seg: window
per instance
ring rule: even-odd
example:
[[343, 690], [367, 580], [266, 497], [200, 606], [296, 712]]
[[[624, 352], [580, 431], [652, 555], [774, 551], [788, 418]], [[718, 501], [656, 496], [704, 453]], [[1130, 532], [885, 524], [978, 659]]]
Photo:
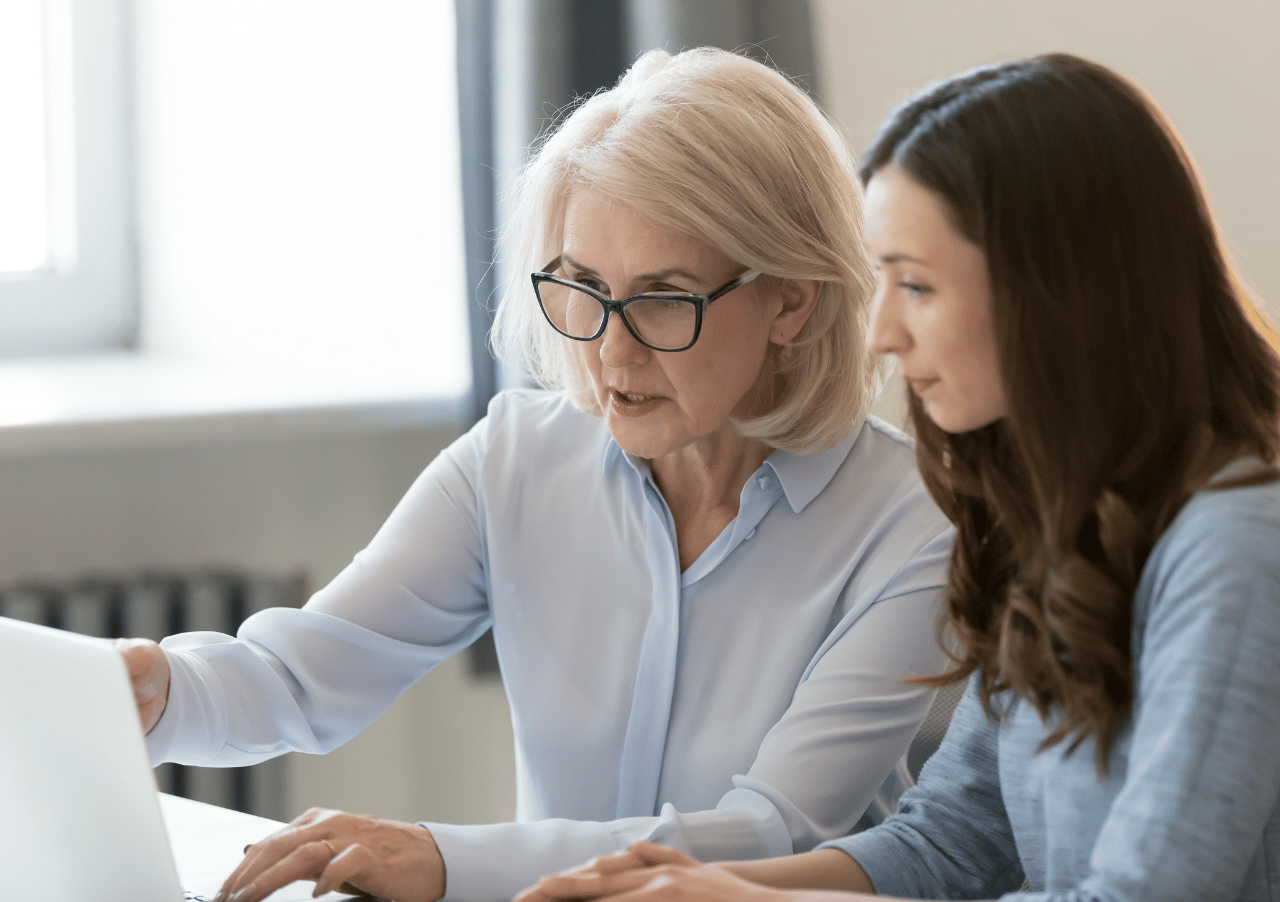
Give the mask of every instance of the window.
[[133, 336], [135, 308], [127, 134], [122, 0], [8, 0], [0, 6], [0, 113], [7, 137], [0, 158], [0, 206], [5, 207], [0, 231], [0, 356], [71, 353], [129, 344]]
[[148, 353], [260, 368], [349, 391], [465, 394], [470, 382], [464, 274], [453, 4], [450, 0], [220, 0], [216, 3], [154, 2], [137, 3], [135, 27], [136, 137], [142, 314], [141, 347]]
[[48, 143], [46, 134], [43, 36], [44, 32], [40, 5], [32, 0], [0, 7], [0, 121], [6, 122], [6, 140], [0, 144], [0, 274], [23, 275], [44, 268], [49, 258], [46, 192], [46, 148]]
[[[63, 245], [53, 225], [42, 265], [38, 248], [0, 277], [0, 357], [0, 428], [110, 422], [124, 424], [175, 417], [341, 408], [360, 420], [375, 406], [416, 418], [429, 406], [451, 420], [470, 389], [466, 304], [474, 302], [464, 276], [453, 0], [220, 0], [216, 3], [175, 3], [163, 0], [14, 0], [27, 5], [25, 45], [36, 43], [31, 7], [39, 7], [45, 60], [25, 67], [57, 72], [58, 34], [75, 37], [74, 80], [74, 178], [48, 184], [75, 186], [72, 241]], [[89, 252], [95, 240], [116, 250], [114, 280]], [[66, 285], [70, 303], [59, 308], [35, 289]], [[35, 86], [57, 94], [56, 73]], [[94, 142], [108, 119], [119, 129]], [[46, 116], [45, 131], [56, 136], [59, 122]], [[61, 262], [62, 247], [71, 248], [73, 266]], [[58, 359], [11, 359], [57, 352]]]

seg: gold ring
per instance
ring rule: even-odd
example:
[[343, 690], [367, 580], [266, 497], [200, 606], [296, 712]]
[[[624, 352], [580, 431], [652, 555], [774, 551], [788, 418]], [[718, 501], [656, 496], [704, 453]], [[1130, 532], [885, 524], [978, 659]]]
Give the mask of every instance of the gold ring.
[[322, 842], [329, 850], [331, 854], [331, 859], [336, 857], [337, 853], [335, 849], [330, 842], [326, 839], [320, 839], [319, 842]]

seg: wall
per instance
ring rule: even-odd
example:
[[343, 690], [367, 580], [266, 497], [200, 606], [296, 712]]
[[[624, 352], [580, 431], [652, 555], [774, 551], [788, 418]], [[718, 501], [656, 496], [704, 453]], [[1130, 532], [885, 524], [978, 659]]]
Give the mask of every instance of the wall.
[[1063, 51], [1085, 56], [1112, 67], [1147, 91], [1167, 114], [1196, 158], [1228, 245], [1246, 279], [1269, 306], [1273, 321], [1280, 322], [1280, 170], [1275, 161], [1280, 141], [1280, 4], [1258, 0], [1227, 0], [1211, 4], [1196, 0], [981, 0], [895, 0], [891, 2], [816, 0], [818, 48], [826, 105], [857, 151], [868, 145], [879, 123], [908, 95], [932, 81], [976, 65], [1044, 52]]

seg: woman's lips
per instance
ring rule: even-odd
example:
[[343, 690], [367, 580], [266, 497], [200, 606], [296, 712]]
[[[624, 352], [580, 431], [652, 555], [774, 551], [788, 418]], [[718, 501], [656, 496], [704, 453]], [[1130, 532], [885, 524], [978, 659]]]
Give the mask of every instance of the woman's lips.
[[907, 378], [906, 380], [911, 391], [918, 396], [922, 396], [928, 389], [937, 384], [940, 380], [936, 378]]
[[645, 415], [651, 412], [667, 400], [664, 397], [634, 393], [626, 393], [615, 390], [610, 390], [610, 407], [621, 416], [636, 417]]

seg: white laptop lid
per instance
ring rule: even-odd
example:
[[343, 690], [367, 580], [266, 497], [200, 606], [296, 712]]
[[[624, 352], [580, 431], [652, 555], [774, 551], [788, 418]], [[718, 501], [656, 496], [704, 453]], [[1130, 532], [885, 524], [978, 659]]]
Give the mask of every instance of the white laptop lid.
[[[38, 899], [44, 902], [182, 902], [184, 889], [210, 899], [239, 862], [245, 845], [259, 840], [282, 826], [275, 821], [158, 794], [123, 661], [109, 642], [0, 617], [0, 847], [4, 852], [4, 872], [0, 879], [4, 899]], [[300, 880], [273, 893], [266, 902], [311, 902], [314, 883]], [[356, 898], [330, 892], [320, 902]]]
[[0, 617], [0, 813], [0, 848], [5, 849], [4, 891], [7, 897], [67, 902], [136, 902], [183, 899], [123, 662], [107, 642]]

